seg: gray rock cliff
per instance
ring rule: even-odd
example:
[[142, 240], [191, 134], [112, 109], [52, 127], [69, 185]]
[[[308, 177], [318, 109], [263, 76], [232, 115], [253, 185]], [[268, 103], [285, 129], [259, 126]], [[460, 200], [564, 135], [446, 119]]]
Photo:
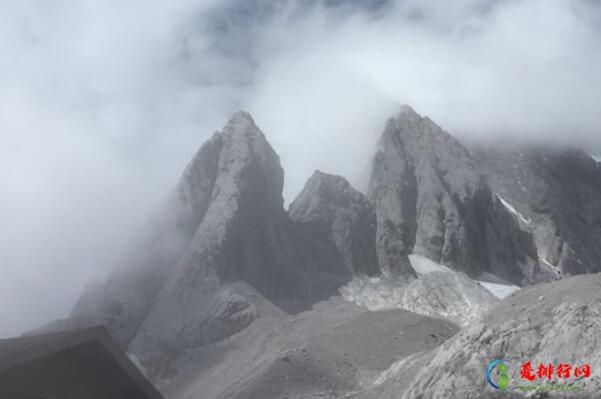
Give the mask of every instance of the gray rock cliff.
[[404, 106], [397, 117], [388, 121], [374, 158], [369, 188], [369, 197], [374, 205], [377, 216], [377, 242], [380, 265], [386, 270], [411, 277], [416, 275], [406, 257], [412, 253], [420, 254], [440, 263], [475, 276], [486, 270], [521, 285], [536, 280], [539, 268], [536, 252], [531, 240], [491, 191], [485, 179], [479, 172], [468, 150], [455, 139], [428, 118], [420, 116], [408, 106]]
[[[356, 190], [342, 177], [315, 171], [286, 213], [282, 196], [284, 175], [279, 158], [249, 114], [239, 111], [197, 151], [176, 187], [118, 269], [104, 282], [89, 284], [68, 318], [43, 327], [43, 332], [104, 323], [123, 348], [136, 358], [153, 381], [173, 398], [390, 397], [424, 398], [481, 397], [487, 360], [510, 356], [539, 360], [565, 358], [581, 347], [585, 354], [597, 354], [599, 322], [598, 276], [581, 276], [547, 284], [526, 286], [563, 275], [599, 271], [601, 232], [601, 168], [583, 153], [542, 151], [508, 152], [475, 149], [472, 153], [431, 120], [406, 107], [387, 123], [374, 158], [367, 197]], [[586, 381], [587, 389], [598, 390], [601, 384], [596, 377]], [[493, 291], [518, 292], [499, 302]]]
[[343, 177], [331, 175], [316, 171], [307, 182], [302, 191], [290, 206], [289, 214], [293, 220], [312, 232], [316, 237], [320, 237], [320, 241], [331, 241], [339, 251], [346, 267], [350, 274], [363, 274], [372, 275], [379, 274], [378, 262], [375, 243], [376, 223], [375, 211], [365, 196], [353, 188]]
[[599, 260], [601, 255], [601, 165], [582, 151], [539, 147], [528, 145], [497, 145], [494, 149], [489, 146], [475, 145], [472, 151], [479, 168], [487, 177], [494, 190], [520, 214], [523, 224], [532, 231], [542, 264], [548, 266], [560, 276], [601, 271]]
[[[335, 292], [350, 276], [334, 245], [322, 245], [318, 238], [297, 227], [283, 208], [283, 173], [278, 157], [250, 116], [244, 112], [237, 112], [225, 126], [203, 145], [186, 169], [177, 187], [150, 227], [148, 235], [119, 269], [106, 282], [91, 284], [75, 306], [69, 319], [54, 323], [46, 329], [57, 329], [87, 324], [104, 323], [123, 346], [136, 355], [154, 379], [167, 379], [178, 372], [169, 366], [185, 351], [221, 340], [248, 327], [259, 315], [250, 296], [262, 295], [288, 311], [295, 311]], [[237, 282], [248, 283], [249, 289], [239, 290]]]

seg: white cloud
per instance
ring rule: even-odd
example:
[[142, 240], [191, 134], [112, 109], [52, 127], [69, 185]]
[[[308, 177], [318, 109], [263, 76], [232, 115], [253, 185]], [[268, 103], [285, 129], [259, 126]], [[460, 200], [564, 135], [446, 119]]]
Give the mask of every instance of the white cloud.
[[[385, 121], [399, 103], [409, 103], [455, 134], [469, 136], [512, 135], [547, 141], [568, 141], [601, 152], [597, 115], [601, 114], [601, 59], [599, 27], [601, 12], [594, 3], [565, 0], [495, 1], [401, 1], [374, 14], [357, 8], [342, 13], [320, 6], [305, 8], [300, 0], [269, 9], [270, 2], [222, 2], [205, 0], [149, 1], [63, 1], [17, 0], [0, 2], [0, 46], [5, 62], [0, 64], [0, 225], [0, 252], [4, 279], [0, 281], [0, 318], [7, 320], [0, 334], [13, 334], [64, 314], [87, 279], [105, 275], [131, 234], [175, 182], [181, 170], [200, 144], [238, 108], [248, 108], [281, 156], [286, 172], [285, 198], [290, 201], [314, 169], [342, 174], [363, 188], [371, 152]], [[252, 18], [252, 6], [263, 5], [261, 18]]]

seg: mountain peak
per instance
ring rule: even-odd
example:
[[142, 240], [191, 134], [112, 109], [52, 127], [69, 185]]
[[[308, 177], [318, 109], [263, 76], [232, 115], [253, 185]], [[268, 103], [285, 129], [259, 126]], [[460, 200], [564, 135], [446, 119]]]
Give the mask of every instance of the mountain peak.
[[394, 270], [406, 275], [415, 275], [406, 257], [413, 253], [425, 256], [437, 262], [474, 275], [484, 271], [491, 271], [503, 275], [510, 274], [513, 282], [522, 284], [537, 266], [536, 256], [527, 238], [518, 242], [510, 237], [523, 236], [519, 226], [513, 224], [510, 216], [494, 202], [488, 185], [479, 173], [469, 151], [447, 132], [430, 119], [419, 115], [410, 106], [403, 106], [397, 118], [389, 121], [379, 143], [379, 148], [373, 160], [369, 196], [376, 210], [378, 225], [377, 235], [380, 264], [384, 269]]
[[238, 110], [233, 114], [228, 123], [228, 124], [233, 123], [246, 123], [251, 124], [255, 127], [255, 123], [250, 113], [244, 110]]
[[249, 138], [253, 140], [260, 140], [263, 142], [267, 143], [267, 141], [263, 134], [256, 124], [250, 113], [241, 110], [234, 113], [218, 134], [229, 138], [234, 141], [243, 138]]
[[308, 216], [315, 217], [313, 212], [320, 207], [346, 207], [352, 201], [362, 201], [364, 196], [354, 189], [346, 179], [341, 176], [325, 173], [317, 169], [307, 181], [302, 190], [290, 206], [289, 213], [294, 220], [300, 220]]
[[423, 118], [423, 116], [416, 112], [411, 106], [407, 104], [402, 104], [399, 112], [397, 115], [397, 119], [406, 118], [406, 117], [417, 118]]
[[376, 219], [375, 212], [372, 205], [364, 195], [352, 187], [350, 183], [343, 177], [322, 172], [317, 169], [309, 179], [301, 192], [290, 206], [289, 215], [298, 225], [304, 226], [312, 237], [319, 237], [319, 241], [323, 243], [330, 242], [334, 244], [346, 269], [351, 273], [374, 275], [380, 272], [378, 264], [375, 242]]
[[353, 190], [348, 181], [344, 177], [337, 175], [326, 173], [319, 170], [316, 170], [309, 179], [306, 184], [308, 186], [323, 187], [327, 189], [329, 188], [331, 189], [336, 188], [339, 190]]

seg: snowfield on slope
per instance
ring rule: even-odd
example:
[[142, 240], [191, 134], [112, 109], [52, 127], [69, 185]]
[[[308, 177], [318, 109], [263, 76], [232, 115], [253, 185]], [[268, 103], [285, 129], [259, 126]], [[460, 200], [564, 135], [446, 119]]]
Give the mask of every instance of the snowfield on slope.
[[520, 289], [520, 287], [504, 280], [497, 276], [489, 273], [483, 272], [476, 281], [484, 287], [499, 299], [502, 299], [510, 295], [514, 292]]
[[522, 222], [525, 224], [530, 224], [531, 220], [525, 217], [512, 205], [503, 198], [497, 193], [495, 193], [495, 194], [508, 211], [512, 213], [515, 216]]
[[418, 278], [409, 282], [404, 281], [386, 273], [379, 277], [358, 276], [339, 290], [342, 296], [347, 300], [366, 307], [371, 310], [377, 310], [403, 308], [420, 314], [444, 317], [464, 326], [486, 311], [498, 301], [498, 297], [479, 282], [475, 281], [464, 273], [455, 271], [443, 265], [437, 263], [423, 256], [414, 254], [409, 256], [412, 266], [418, 274]]

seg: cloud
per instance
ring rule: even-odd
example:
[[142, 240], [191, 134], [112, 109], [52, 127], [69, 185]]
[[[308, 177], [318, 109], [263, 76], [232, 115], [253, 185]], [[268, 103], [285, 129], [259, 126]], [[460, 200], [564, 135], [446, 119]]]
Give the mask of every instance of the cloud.
[[601, 113], [601, 56], [599, 34], [601, 11], [598, 2], [561, 0], [501, 1], [470, 0], [338, 1], [187, 0], [161, 1], [17, 0], [0, 3], [0, 46], [7, 61], [0, 64], [0, 224], [1, 270], [5, 278], [0, 281], [0, 335], [14, 334], [65, 314], [88, 279], [105, 276], [119, 258], [129, 238], [170, 189], [194, 151], [239, 108], [249, 109], [280, 155], [286, 171], [285, 197], [289, 202], [315, 168], [345, 175], [359, 188], [365, 187], [370, 155], [387, 117], [394, 113], [399, 103], [409, 103], [461, 138], [510, 136], [584, 146], [601, 154], [601, 137], [596, 116]]
[[86, 282], [94, 277], [102, 277], [118, 259], [128, 239], [161, 199], [196, 148], [229, 111], [223, 108], [224, 98], [231, 107], [232, 89], [225, 87], [202, 88], [190, 82], [188, 72], [180, 61], [181, 39], [193, 25], [188, 16], [202, 11], [202, 7], [186, 2], [167, 3], [135, 1], [131, 2], [59, 1], [51, 3], [40, 1], [14, 1], [0, 4], [0, 45], [7, 61], [0, 64], [0, 122], [2, 142], [0, 149], [0, 224], [0, 246], [2, 278], [0, 282], [0, 335], [14, 334], [50, 319], [64, 316]]
[[397, 3], [382, 17], [375, 19], [364, 14], [350, 15], [342, 22], [325, 9], [315, 9], [303, 19], [269, 27], [264, 34], [264, 53], [271, 51], [258, 68], [248, 105], [268, 132], [290, 167], [293, 181], [286, 195], [292, 195], [313, 167], [318, 167], [345, 174], [357, 185], [364, 185], [364, 169], [368, 155], [395, 103], [409, 103], [460, 138], [473, 139], [504, 137], [583, 146], [601, 151], [601, 136], [596, 116], [601, 112], [599, 67], [601, 62], [598, 22], [600, 14], [599, 6], [567, 1], [487, 2], [465, 0], [460, 2], [433, 1], [428, 2], [408, 1]]

